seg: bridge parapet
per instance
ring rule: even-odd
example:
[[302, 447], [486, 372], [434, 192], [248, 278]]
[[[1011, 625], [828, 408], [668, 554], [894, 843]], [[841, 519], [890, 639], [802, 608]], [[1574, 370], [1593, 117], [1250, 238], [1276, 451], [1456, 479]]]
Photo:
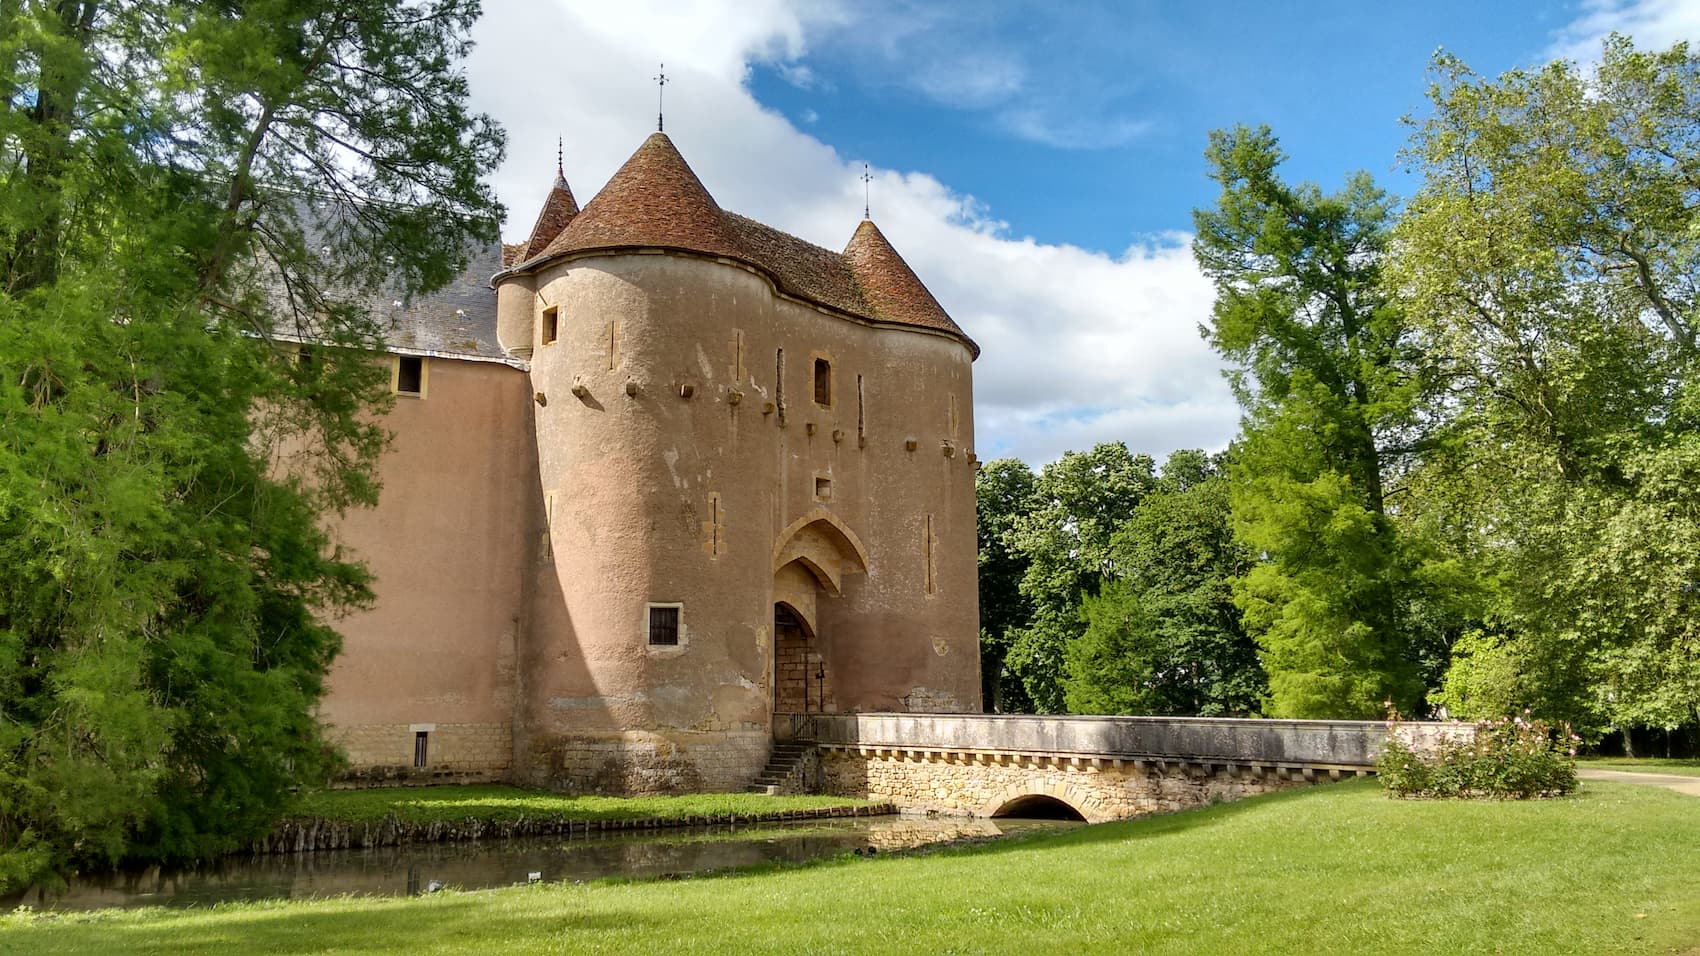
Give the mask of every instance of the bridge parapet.
[[[1159, 717], [972, 715], [868, 713], [793, 715], [792, 733], [826, 748], [884, 749], [962, 755], [1001, 754], [1028, 756], [1153, 761], [1215, 765], [1361, 772], [1372, 768], [1390, 731], [1386, 723], [1374, 721], [1297, 720]], [[1406, 722], [1395, 731], [1414, 749], [1427, 750], [1445, 738], [1469, 735], [1470, 727], [1462, 724]]]

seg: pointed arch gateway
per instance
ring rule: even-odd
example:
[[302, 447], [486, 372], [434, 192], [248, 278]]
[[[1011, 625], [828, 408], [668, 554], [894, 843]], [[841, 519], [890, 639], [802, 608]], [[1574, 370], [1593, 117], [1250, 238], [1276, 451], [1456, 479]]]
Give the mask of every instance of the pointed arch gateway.
[[819, 640], [817, 600], [822, 593], [829, 597], [842, 596], [844, 575], [868, 570], [867, 550], [858, 537], [841, 519], [820, 508], [795, 520], [776, 536], [772, 555], [774, 606], [773, 708], [776, 714], [834, 710], [832, 684], [823, 641]]
[[837, 516], [821, 508], [792, 521], [777, 537], [773, 551], [773, 570], [775, 574], [792, 562], [798, 562], [813, 576], [827, 594], [834, 597], [842, 596], [842, 578], [847, 573], [865, 572], [868, 568], [868, 553], [858, 536]]

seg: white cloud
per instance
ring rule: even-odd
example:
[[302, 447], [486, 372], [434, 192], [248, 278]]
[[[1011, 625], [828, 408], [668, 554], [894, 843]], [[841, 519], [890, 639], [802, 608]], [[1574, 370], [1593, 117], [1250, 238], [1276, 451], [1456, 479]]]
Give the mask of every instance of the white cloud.
[[[1082, 65], [1103, 58], [1102, 50], [1081, 50], [1080, 17], [1013, 5], [985, 4], [961, 5], [919, 4], [896, 0], [864, 0], [813, 21], [839, 62], [870, 88], [898, 87], [950, 109], [983, 114], [991, 126], [1012, 137], [1060, 149], [1099, 149], [1127, 144], [1150, 129], [1150, 122], [1123, 115], [1116, 101], [1127, 85], [1125, 75]], [[1023, 44], [1011, 43], [1010, 36], [1023, 37]]]
[[1601, 42], [1609, 33], [1616, 32], [1631, 37], [1639, 50], [1665, 49], [1679, 41], [1700, 42], [1700, 4], [1692, 0], [1584, 0], [1580, 17], [1559, 30], [1547, 56], [1568, 58], [1581, 63], [1589, 63], [1598, 59], [1601, 52]]
[[[499, 193], [511, 208], [505, 232], [511, 240], [527, 232], [553, 174], [555, 137], [565, 136], [567, 178], [584, 204], [655, 126], [657, 63], [667, 62], [666, 126], [676, 144], [721, 205], [831, 248], [843, 248], [863, 210], [862, 166], [755, 101], [745, 85], [752, 62], [800, 66], [813, 33], [843, 22], [839, 7], [746, 0], [722, 9], [705, 2], [681, 5], [633, 0], [617, 5], [567, 2], [528, 4], [488, 3], [468, 72], [476, 105], [503, 122], [510, 134], [510, 157], [494, 178]], [[1036, 464], [1100, 441], [1125, 440], [1134, 450], [1162, 454], [1177, 447], [1221, 448], [1236, 429], [1237, 413], [1214, 357], [1196, 332], [1212, 301], [1211, 287], [1194, 266], [1183, 235], [1156, 237], [1118, 257], [1014, 236], [982, 204], [923, 171], [874, 170], [873, 211], [882, 229], [944, 306], [985, 351], [975, 367], [977, 449], [983, 458], [1011, 453]]]
[[917, 88], [934, 101], [961, 108], [979, 108], [1006, 102], [1023, 89], [1027, 70], [1017, 57], [994, 51], [978, 51], [941, 60], [927, 57], [908, 80]]
[[1019, 107], [1002, 111], [998, 116], [999, 123], [1006, 130], [1023, 139], [1064, 149], [1093, 149], [1126, 145], [1148, 131], [1153, 125], [1148, 121], [1125, 118], [1097, 119], [1063, 117], [1057, 113], [1032, 107]]

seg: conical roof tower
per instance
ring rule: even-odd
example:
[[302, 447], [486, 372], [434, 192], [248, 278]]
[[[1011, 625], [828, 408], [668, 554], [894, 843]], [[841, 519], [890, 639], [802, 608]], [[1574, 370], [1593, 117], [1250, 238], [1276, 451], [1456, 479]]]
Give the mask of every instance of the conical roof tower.
[[937, 331], [959, 338], [977, 358], [980, 349], [953, 321], [876, 226], [864, 219], [841, 254], [720, 208], [665, 133], [652, 133], [581, 211], [577, 207], [563, 176], [559, 175], [530, 238], [505, 260], [508, 266], [497, 278], [536, 271], [554, 260], [585, 254], [637, 249], [663, 249], [735, 260], [767, 275], [782, 292], [855, 317]]
[[535, 222], [532, 232], [520, 252], [517, 261], [525, 261], [537, 256], [566, 228], [579, 213], [579, 208], [564, 175], [564, 170], [558, 162], [557, 176]]
[[644, 246], [670, 248], [743, 258], [735, 228], [664, 133], [652, 133], [578, 216], [542, 252], [551, 256], [579, 250]]
[[854, 275], [874, 318], [891, 322], [932, 328], [951, 333], [967, 342], [977, 358], [979, 350], [946, 312], [873, 222], [865, 218], [858, 226], [843, 254]]

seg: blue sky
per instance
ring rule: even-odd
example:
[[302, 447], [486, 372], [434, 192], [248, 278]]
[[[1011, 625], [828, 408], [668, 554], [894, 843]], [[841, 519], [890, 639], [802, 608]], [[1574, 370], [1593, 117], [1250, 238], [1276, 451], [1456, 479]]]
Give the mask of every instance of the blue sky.
[[[1400, 117], [1422, 110], [1429, 58], [1440, 45], [1487, 72], [1546, 61], [1557, 31], [1581, 13], [1576, 3], [1450, 1], [1427, 3], [1078, 3], [1057, 17], [1055, 5], [1007, 2], [966, 5], [962, 15], [945, 15], [922, 36], [892, 37], [874, 16], [825, 32], [797, 62], [755, 65], [748, 88], [757, 100], [839, 150], [883, 166], [923, 168], [980, 200], [1015, 233], [1117, 253], [1145, 234], [1190, 228], [1190, 210], [1215, 198], [1200, 161], [1207, 131], [1239, 123], [1271, 125], [1291, 153], [1290, 175], [1329, 185], [1362, 168], [1400, 194], [1414, 188], [1396, 160], [1406, 134]], [[904, 60], [950, 58], [917, 76]]]
[[1700, 38], [1700, 0], [1437, 0], [1403, 3], [1243, 2], [935, 3], [877, 0], [488, 0], [468, 69], [474, 103], [509, 129], [511, 153], [494, 180], [510, 211], [507, 238], [525, 236], [552, 177], [556, 138], [566, 138], [566, 176], [583, 204], [654, 127], [656, 64], [667, 63], [667, 132], [720, 204], [831, 248], [842, 248], [863, 211], [862, 163], [871, 166], [873, 217], [949, 312], [984, 348], [975, 368], [976, 450], [983, 459], [1012, 454], [1036, 465], [1104, 440], [1161, 456], [1178, 447], [1223, 448], [1236, 432], [1239, 416], [1216, 359], [1197, 334], [1213, 299], [1188, 250], [1192, 209], [1215, 200], [1201, 156], [1210, 129], [1267, 122], [1291, 155], [1285, 174], [1333, 188], [1350, 172], [1365, 169], [1395, 195], [1416, 187], [1398, 165], [1406, 115], [1424, 110], [1428, 60], [1442, 46], [1487, 75], [1564, 56], [1586, 61], [1609, 30], [1626, 32], [1645, 48]]

